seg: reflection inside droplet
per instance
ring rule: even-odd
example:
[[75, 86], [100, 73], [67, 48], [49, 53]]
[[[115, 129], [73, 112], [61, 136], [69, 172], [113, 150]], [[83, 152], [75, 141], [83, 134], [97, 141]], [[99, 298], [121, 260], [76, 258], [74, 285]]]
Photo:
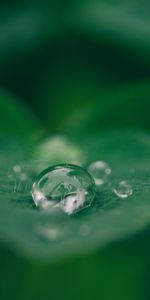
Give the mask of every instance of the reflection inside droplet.
[[113, 190], [116, 195], [121, 198], [126, 198], [132, 195], [133, 194], [133, 190], [129, 183], [125, 181], [120, 181], [122, 182], [119, 182]]
[[72, 214], [75, 211], [83, 207], [86, 201], [86, 191], [78, 191], [80, 192], [71, 193], [69, 194], [58, 203], [60, 204], [56, 204], [55, 207], [60, 207], [64, 212], [68, 214]]
[[92, 175], [95, 181], [95, 184], [99, 186], [102, 185], [107, 182], [110, 174], [111, 174], [111, 170], [107, 163], [103, 161], [97, 161], [92, 163], [91, 163], [88, 168], [89, 173]]
[[61, 165], [53, 166], [43, 171], [38, 177], [36, 181], [33, 185], [32, 192], [33, 199], [36, 205], [44, 209], [60, 208], [63, 211], [68, 214], [71, 214], [80, 210], [90, 205], [94, 198], [95, 192], [95, 185], [93, 179], [88, 172], [81, 167], [69, 164], [63, 164]]

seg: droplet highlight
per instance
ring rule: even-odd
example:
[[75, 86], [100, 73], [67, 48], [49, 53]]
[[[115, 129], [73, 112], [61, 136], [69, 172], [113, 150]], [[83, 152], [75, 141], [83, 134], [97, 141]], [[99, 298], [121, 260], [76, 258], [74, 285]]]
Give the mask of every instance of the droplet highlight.
[[69, 164], [62, 164], [60, 165], [53, 166], [45, 170], [39, 175], [37, 179], [34, 183], [32, 189], [32, 196], [36, 206], [46, 210], [50, 210], [54, 208], [55, 210], [58, 208], [62, 210], [66, 214], [70, 215], [83, 209], [91, 205], [95, 195], [95, 184], [93, 179], [91, 175], [87, 171], [80, 167], [75, 165]]
[[103, 161], [96, 161], [94, 162], [93, 162], [89, 165], [88, 170], [89, 172], [93, 177], [96, 185], [98, 186], [102, 185], [107, 182], [109, 177], [111, 173], [111, 170], [107, 163]]
[[120, 181], [113, 190], [116, 195], [120, 198], [124, 199], [127, 198], [133, 194], [133, 190], [131, 186], [128, 182], [124, 181]]

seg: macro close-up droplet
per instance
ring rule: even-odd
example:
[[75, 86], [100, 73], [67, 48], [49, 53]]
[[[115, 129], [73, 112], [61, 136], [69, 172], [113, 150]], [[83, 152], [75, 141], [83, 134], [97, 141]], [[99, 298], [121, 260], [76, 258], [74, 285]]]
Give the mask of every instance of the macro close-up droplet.
[[91, 175], [87, 171], [80, 167], [75, 165], [69, 164], [62, 164], [60, 165], [52, 166], [42, 172], [37, 178], [33, 185], [32, 190], [32, 196], [34, 201], [37, 206], [46, 210], [59, 208], [67, 214], [72, 214], [78, 211], [91, 205], [95, 195], [95, 184], [93, 179]]
[[114, 192], [118, 197], [123, 199], [128, 197], [132, 195], [133, 194], [133, 190], [129, 183], [125, 181], [120, 181], [115, 187], [113, 190]]
[[111, 170], [107, 163], [103, 161], [96, 161], [94, 162], [93, 162], [89, 165], [88, 170], [89, 172], [93, 177], [96, 185], [98, 186], [102, 185], [107, 182], [110, 174], [111, 174]]

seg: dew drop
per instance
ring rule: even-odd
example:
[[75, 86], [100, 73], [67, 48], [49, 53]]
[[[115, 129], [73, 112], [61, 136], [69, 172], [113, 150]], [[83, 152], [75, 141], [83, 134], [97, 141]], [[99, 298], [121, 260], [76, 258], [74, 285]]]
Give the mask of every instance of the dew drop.
[[82, 209], [90, 206], [94, 198], [95, 192], [95, 186], [94, 181], [91, 175], [87, 171], [80, 167], [75, 165], [69, 164], [62, 164], [60, 165], [52, 166], [42, 172], [37, 178], [33, 185], [32, 190], [32, 196], [34, 201], [36, 205], [43, 209], [48, 210], [59, 208], [64, 212], [69, 215], [81, 210]]
[[27, 181], [28, 177], [25, 171], [26, 171], [25, 168], [26, 170], [25, 166], [24, 166], [21, 164], [17, 164], [13, 166], [13, 170], [14, 174], [13, 177], [21, 181]]
[[119, 182], [113, 190], [116, 195], [121, 198], [124, 199], [132, 195], [133, 193], [132, 187], [131, 187], [129, 183], [125, 181], [120, 181], [122, 182]]
[[19, 165], [14, 165], [13, 167], [13, 171], [16, 173], [20, 173], [21, 171], [21, 166]]
[[102, 185], [108, 181], [108, 178], [111, 173], [111, 170], [107, 163], [103, 161], [95, 161], [97, 162], [93, 162], [89, 165], [88, 170], [89, 172], [93, 177], [95, 181], [95, 184], [98, 186]]

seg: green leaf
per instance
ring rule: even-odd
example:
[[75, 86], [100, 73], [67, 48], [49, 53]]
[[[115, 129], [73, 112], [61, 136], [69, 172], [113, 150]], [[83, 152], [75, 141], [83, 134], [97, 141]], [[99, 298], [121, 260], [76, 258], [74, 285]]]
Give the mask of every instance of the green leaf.
[[61, 3], [59, 1], [51, 2], [44, 2], [40, 1], [32, 1], [32, 3], [29, 1], [23, 2], [19, 4], [17, 2], [9, 5], [1, 5], [0, 14], [0, 23], [1, 27], [0, 32], [0, 62], [2, 63], [5, 57], [5, 64], [7, 60], [14, 57], [18, 59], [18, 55], [22, 57], [27, 54], [31, 52], [39, 47], [44, 44], [46, 39], [56, 37], [60, 31], [59, 18], [59, 14], [57, 10]]
[[[85, 168], [94, 160], [103, 160], [107, 162], [112, 169], [112, 176], [109, 183], [98, 188], [94, 202], [90, 208], [83, 210], [79, 213], [69, 217], [61, 213], [45, 213], [35, 208], [30, 193], [30, 184], [34, 181], [36, 172], [35, 166], [41, 163], [40, 160], [35, 162], [30, 161], [29, 151], [23, 154], [25, 147], [19, 146], [12, 158], [12, 148], [7, 149], [7, 160], [10, 164], [6, 167], [3, 158], [6, 154], [6, 144], [1, 153], [1, 179], [3, 183], [0, 195], [0, 241], [22, 255], [26, 256], [35, 260], [40, 259], [49, 262], [62, 259], [69, 256], [82, 254], [88, 252], [101, 248], [111, 243], [135, 234], [145, 229], [150, 223], [150, 209], [149, 194], [150, 190], [149, 177], [149, 159], [150, 143], [149, 136], [143, 133], [136, 133], [132, 131], [121, 131], [119, 132], [109, 132], [103, 136], [99, 134], [79, 140], [77, 144], [84, 154], [84, 161], [82, 164]], [[13, 184], [8, 182], [4, 174], [13, 169], [10, 165], [19, 164], [23, 156], [25, 160], [28, 178], [30, 183], [27, 188], [24, 184], [19, 188], [12, 189]], [[133, 195], [125, 199], [118, 198], [113, 191], [116, 184], [122, 180], [126, 180], [131, 186], [133, 190]], [[57, 145], [54, 152], [59, 153]], [[49, 165], [54, 162], [49, 161]], [[17, 173], [15, 177], [21, 175]], [[18, 178], [18, 184], [21, 179]], [[18, 153], [21, 153], [19, 158]]]
[[39, 131], [40, 131], [40, 127], [35, 117], [18, 98], [17, 101], [12, 95], [7, 92], [5, 92], [2, 90], [0, 90], [0, 109], [1, 113], [0, 124], [0, 133], [7, 133], [15, 135], [19, 137], [23, 140], [30, 137], [30, 138], [35, 136], [38, 135]]
[[[92, 72], [93, 78], [89, 73], [85, 75], [85, 71], [76, 72], [74, 71], [73, 76], [66, 74], [64, 70], [62, 71], [58, 70], [57, 72], [57, 80], [54, 75], [51, 81], [48, 75], [38, 93], [37, 97], [38, 99], [37, 108], [39, 111], [39, 117], [47, 127], [50, 130], [54, 132], [60, 132], [72, 134], [72, 132], [76, 134], [84, 134], [84, 132], [89, 132], [105, 130], [108, 128], [117, 128], [118, 126], [122, 128], [137, 128], [146, 130], [150, 129], [149, 115], [150, 105], [149, 96], [150, 98], [150, 85], [149, 80], [135, 80], [131, 82], [124, 82], [120, 83], [117, 78], [111, 79], [112, 74], [110, 70], [110, 78], [106, 76], [104, 70], [99, 70], [99, 74]], [[53, 87], [49, 87], [53, 82]], [[50, 98], [54, 101], [49, 101]]]
[[94, 99], [88, 104], [84, 110], [84, 117], [82, 116], [82, 112], [77, 114], [73, 110], [71, 115], [64, 121], [64, 127], [65, 129], [69, 128], [76, 133], [81, 134], [85, 133], [94, 132], [101, 130], [102, 131], [107, 129], [116, 128], [133, 128], [143, 129], [150, 130], [149, 116], [150, 102], [149, 103], [150, 91], [150, 86], [149, 81], [136, 81], [129, 84], [123, 84], [116, 87], [111, 88], [100, 93], [98, 98]]
[[104, 1], [106, 0], [84, 1], [85, 0], [77, 2], [72, 8], [71, 12], [68, 18], [73, 27], [82, 32], [92, 36], [92, 38], [95, 36], [104, 43], [123, 47], [127, 50], [134, 51], [135, 55], [141, 58], [142, 61], [150, 62], [149, 58], [150, 42], [149, 38], [150, 32], [150, 7], [149, 2], [145, 0], [144, 2], [139, 0], [137, 1], [133, 0], [129, 1]]
[[1, 85], [7, 89], [14, 91], [24, 99], [29, 98], [31, 103], [31, 95], [35, 86], [38, 86], [38, 82], [40, 75], [42, 78], [43, 68], [43, 64], [46, 64], [49, 59], [50, 47], [58, 38], [62, 33], [63, 29], [62, 22], [60, 26], [60, 11], [63, 11], [61, 0], [51, 1], [46, 1], [36, 0], [31, 1], [27, 0], [19, 3], [16, 1], [10, 2], [9, 5], [4, 3], [0, 4], [0, 62], [1, 68], [0, 79]]

